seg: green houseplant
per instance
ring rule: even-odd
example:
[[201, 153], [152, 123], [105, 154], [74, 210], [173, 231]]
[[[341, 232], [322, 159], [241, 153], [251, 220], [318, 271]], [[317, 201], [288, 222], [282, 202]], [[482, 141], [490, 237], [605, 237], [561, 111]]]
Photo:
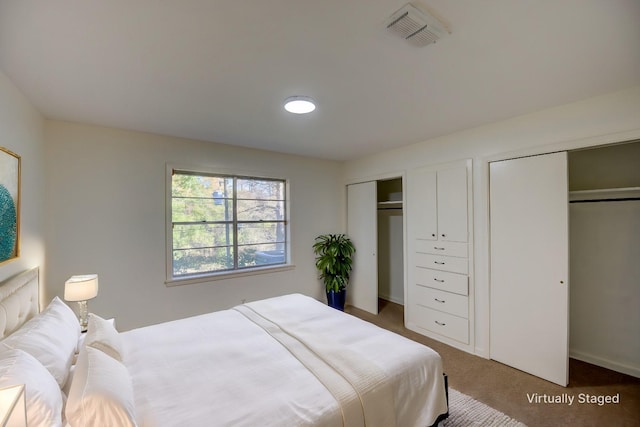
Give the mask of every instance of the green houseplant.
[[344, 234], [325, 234], [316, 237], [313, 246], [313, 250], [316, 256], [316, 260], [315, 265], [325, 286], [329, 305], [340, 310], [344, 310], [344, 305], [346, 293], [346, 289], [352, 268], [352, 256], [355, 252], [355, 247], [350, 239]]

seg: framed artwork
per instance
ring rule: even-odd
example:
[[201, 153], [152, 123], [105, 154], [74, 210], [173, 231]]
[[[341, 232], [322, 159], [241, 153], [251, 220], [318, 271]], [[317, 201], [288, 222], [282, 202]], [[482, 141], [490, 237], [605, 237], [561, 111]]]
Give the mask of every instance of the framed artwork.
[[19, 257], [19, 243], [20, 207], [20, 176], [21, 158], [16, 154], [4, 148], [0, 147], [0, 264]]

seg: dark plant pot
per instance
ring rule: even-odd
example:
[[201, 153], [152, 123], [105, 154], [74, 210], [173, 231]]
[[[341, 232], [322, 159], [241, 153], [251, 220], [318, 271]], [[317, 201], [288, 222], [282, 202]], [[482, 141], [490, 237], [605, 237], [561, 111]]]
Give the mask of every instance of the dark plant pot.
[[328, 305], [331, 307], [341, 311], [344, 311], [346, 295], [346, 290], [342, 290], [338, 291], [331, 290], [327, 292], [327, 297]]

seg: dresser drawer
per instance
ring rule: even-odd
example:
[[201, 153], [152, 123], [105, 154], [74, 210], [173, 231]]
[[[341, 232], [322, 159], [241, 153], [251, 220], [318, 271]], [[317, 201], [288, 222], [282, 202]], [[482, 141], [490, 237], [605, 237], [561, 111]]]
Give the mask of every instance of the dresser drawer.
[[415, 259], [417, 267], [429, 268], [463, 274], [468, 274], [468, 259], [454, 257], [442, 256], [420, 253], [415, 253]]
[[430, 287], [462, 295], [468, 295], [468, 276], [466, 275], [419, 267], [414, 267], [414, 284]]
[[468, 306], [468, 297], [423, 286], [415, 285], [414, 290], [414, 302], [419, 305], [425, 306], [430, 308], [461, 317], [468, 318], [469, 307]]
[[416, 325], [422, 328], [453, 339], [460, 342], [467, 344], [469, 343], [469, 320], [418, 305], [413, 305], [413, 311], [415, 315], [414, 320]]
[[415, 251], [417, 252], [438, 255], [453, 256], [455, 257], [468, 258], [468, 244], [460, 242], [440, 241], [433, 241], [421, 239], [415, 239]]

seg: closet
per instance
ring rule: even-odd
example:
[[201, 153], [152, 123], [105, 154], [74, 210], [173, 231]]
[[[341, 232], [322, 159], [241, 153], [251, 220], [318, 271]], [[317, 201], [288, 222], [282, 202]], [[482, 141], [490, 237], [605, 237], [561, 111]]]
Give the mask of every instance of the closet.
[[404, 240], [402, 190], [402, 178], [377, 181], [377, 223], [378, 237], [377, 241], [378, 249], [378, 297], [404, 306]]
[[474, 329], [472, 271], [472, 245], [471, 160], [423, 167], [412, 170], [408, 175], [407, 211], [408, 259], [408, 283], [405, 315], [407, 328], [465, 350], [472, 351], [472, 334]]
[[403, 185], [402, 176], [347, 185], [347, 233], [352, 240], [356, 248], [353, 261], [353, 269], [347, 293], [347, 303], [374, 314], [378, 313], [378, 304], [379, 298], [404, 305], [404, 230]]
[[638, 268], [640, 231], [640, 193], [640, 142], [490, 162], [490, 354], [491, 358], [564, 386], [568, 384], [568, 356], [640, 377], [640, 273]]
[[640, 377], [640, 142], [569, 152], [569, 187], [570, 295], [570, 337], [569, 352], [571, 357], [611, 369]]

